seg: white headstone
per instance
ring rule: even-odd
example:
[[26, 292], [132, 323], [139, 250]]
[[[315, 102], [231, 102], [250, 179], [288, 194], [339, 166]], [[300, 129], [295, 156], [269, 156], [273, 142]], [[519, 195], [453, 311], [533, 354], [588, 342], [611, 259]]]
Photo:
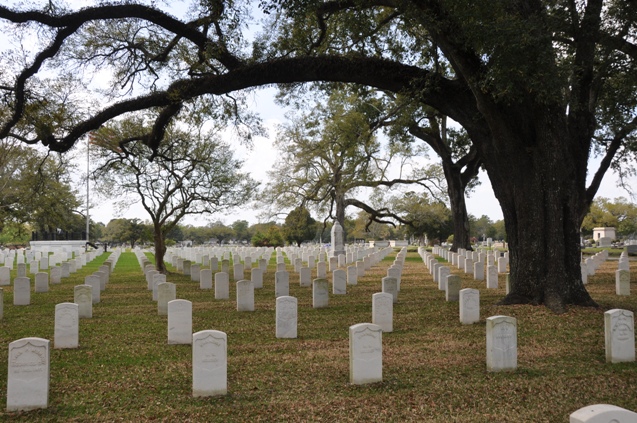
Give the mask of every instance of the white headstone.
[[309, 267], [301, 267], [299, 276], [300, 280], [300, 286], [311, 286], [311, 268]]
[[70, 266], [69, 262], [64, 262], [62, 263], [61, 264], [61, 277], [63, 278], [70, 277]]
[[484, 270], [484, 263], [479, 261], [474, 263], [473, 268], [474, 279], [480, 281], [484, 280], [485, 279]]
[[333, 287], [332, 293], [335, 295], [345, 295], [347, 292], [346, 285], [347, 287], [347, 275], [345, 270], [341, 269], [335, 269], [333, 273], [332, 283]]
[[159, 284], [167, 282], [165, 274], [157, 273], [153, 276], [153, 277], [152, 287], [153, 301], [158, 301], [158, 288]]
[[183, 270], [183, 274], [187, 276], [190, 276], [191, 274], [192, 261], [190, 260], [183, 260], [182, 264]]
[[176, 299], [168, 302], [167, 306], [168, 314], [168, 344], [191, 344], [192, 340], [192, 302], [182, 299]]
[[60, 284], [61, 282], [62, 275], [61, 268], [58, 266], [53, 266], [55, 267], [51, 267], [49, 272], [50, 282], [52, 284]]
[[397, 282], [396, 278], [388, 277], [384, 277], [381, 282], [382, 288], [382, 292], [391, 294], [393, 299], [393, 303], [397, 303], [398, 299], [398, 295]]
[[48, 292], [49, 290], [49, 277], [48, 273], [44, 272], [38, 272], [35, 276], [35, 292], [37, 293], [41, 293]]
[[70, 303], [61, 303], [56, 305], [55, 310], [54, 339], [54, 349], [79, 348], [79, 305], [75, 303]]
[[328, 289], [328, 281], [325, 279], [316, 279], [312, 282], [313, 292], [313, 308], [323, 308], [328, 307], [329, 298]]
[[153, 284], [155, 275], [160, 273], [160, 272], [154, 269], [145, 272], [145, 278], [147, 283], [147, 287], [148, 291], [153, 289]]
[[297, 300], [295, 297], [287, 296], [280, 296], [276, 298], [276, 338], [297, 338]]
[[630, 272], [626, 270], [618, 270], [615, 272], [616, 278], [616, 295], [629, 296], [630, 294]]
[[493, 316], [486, 319], [487, 371], [494, 372], [515, 370], [517, 367], [517, 322], [515, 318], [506, 316]]
[[252, 281], [244, 280], [236, 282], [236, 291], [237, 311], [255, 311], [254, 296], [254, 286]]
[[39, 272], [39, 261], [37, 260], [31, 260], [29, 263], [29, 273], [34, 275]]
[[633, 423], [637, 422], [637, 413], [613, 405], [605, 404], [597, 404], [584, 407], [570, 414], [569, 419], [569, 423]]
[[97, 276], [100, 282], [100, 291], [104, 291], [108, 282], [109, 277], [109, 273], [106, 271], [97, 271], [92, 274], [95, 276]]
[[454, 275], [449, 275], [447, 278], [445, 295], [446, 301], [451, 302], [459, 301], [459, 293], [461, 289], [462, 282], [460, 276]]
[[200, 272], [200, 276], [199, 280], [200, 284], [200, 289], [211, 290], [213, 285], [212, 280], [212, 270], [210, 269], [201, 269]]
[[277, 271], [275, 274], [275, 298], [282, 296], [289, 296], [289, 273], [286, 271]]
[[327, 276], [327, 267], [325, 262], [318, 262], [316, 266], [317, 270], [317, 278], [320, 279], [325, 279]]
[[242, 263], [235, 263], [233, 266], [233, 275], [234, 281], [244, 280], [244, 267]]
[[467, 288], [460, 290], [459, 295], [460, 300], [459, 305], [460, 309], [459, 313], [460, 317], [460, 322], [463, 324], [472, 324], [478, 322], [480, 318], [480, 306], [479, 291], [476, 289]]
[[192, 361], [193, 383], [193, 396], [196, 397], [226, 395], [227, 391], [227, 335], [223, 332], [215, 330], [205, 330], [197, 332], [192, 335]]
[[6, 410], [10, 412], [47, 408], [48, 404], [49, 383], [50, 377], [50, 356], [49, 347], [50, 341], [42, 338], [31, 337], [14, 341], [9, 344], [8, 359], [7, 406]]
[[394, 265], [394, 266], [389, 267], [387, 271], [387, 277], [391, 277], [396, 279], [397, 289], [398, 293], [400, 290], [400, 286], [402, 269], [399, 267]]
[[471, 257], [467, 257], [465, 258], [464, 273], [467, 274], [473, 274], [474, 270], [474, 262], [472, 258]]
[[505, 273], [507, 270], [507, 266], [508, 262], [507, 258], [503, 257], [499, 257], [497, 261], [497, 267], [498, 273]]
[[381, 328], [383, 332], [393, 332], [393, 294], [382, 292], [380, 293], [376, 293], [372, 295], [372, 323], [377, 325]]
[[229, 299], [229, 277], [228, 273], [224, 272], [215, 273], [215, 299]]
[[92, 301], [94, 305], [100, 302], [101, 282], [99, 276], [93, 275], [89, 275], [85, 277], [85, 285], [90, 285], [92, 288]]
[[192, 265], [191, 263], [190, 271], [191, 281], [198, 282], [200, 281], [200, 275], [201, 267], [198, 263], [193, 263]]
[[259, 262], [258, 266], [263, 272], [265, 274], [267, 270], [268, 262], [269, 259], [267, 260], [264, 258], [260, 259], [259, 258]]
[[357, 272], [357, 276], [359, 277], [363, 277], [365, 274], [365, 263], [362, 261], [357, 261], [356, 264]]
[[78, 310], [79, 318], [92, 318], [92, 292], [93, 288], [89, 285], [78, 285], [74, 287], [74, 303], [78, 304]]
[[18, 263], [17, 266], [17, 277], [27, 277], [27, 271], [26, 264], [24, 263]]
[[255, 289], [259, 289], [263, 288], [263, 271], [262, 269], [258, 267], [253, 267], [255, 268], [251, 268], [251, 280], [253, 283]]
[[350, 383], [355, 384], [364, 384], [378, 382], [382, 382], [382, 330], [380, 326], [369, 323], [361, 323], [349, 327], [349, 345], [350, 355], [349, 359], [350, 377]]
[[18, 277], [14, 279], [14, 295], [13, 304], [17, 306], [26, 305], [30, 305], [30, 279], [27, 277]]
[[580, 266], [581, 272], [581, 276], [583, 284], [586, 285], [588, 282], [588, 271], [587, 266], [583, 263], [581, 263]]
[[338, 268], [338, 257], [336, 257], [332, 256], [334, 257], [329, 257], [329, 271], [333, 271], [332, 272]]
[[497, 289], [498, 287], [498, 268], [495, 266], [487, 266], [487, 288], [492, 289]]
[[158, 284], [158, 299], [157, 303], [158, 309], [158, 315], [168, 315], [168, 302], [176, 299], [176, 284], [169, 282], [166, 282]]
[[212, 256], [214, 257], [210, 258], [210, 268], [214, 274], [216, 272], [219, 270], [218, 258], [216, 256]]
[[451, 271], [449, 267], [445, 266], [441, 266], [438, 270], [438, 289], [441, 290], [446, 291], [446, 288], [447, 278], [451, 273]]
[[10, 285], [11, 281], [11, 277], [10, 273], [11, 269], [10, 268], [6, 266], [2, 266], [1, 268], [0, 266], [0, 286], [6, 286]]
[[356, 266], [347, 266], [347, 284], [350, 285], [357, 285], [358, 273]]
[[627, 362], [631, 362], [635, 361], [635, 346], [634, 323], [634, 315], [630, 310], [615, 309], [604, 312], [605, 344], [606, 361], [612, 363]]

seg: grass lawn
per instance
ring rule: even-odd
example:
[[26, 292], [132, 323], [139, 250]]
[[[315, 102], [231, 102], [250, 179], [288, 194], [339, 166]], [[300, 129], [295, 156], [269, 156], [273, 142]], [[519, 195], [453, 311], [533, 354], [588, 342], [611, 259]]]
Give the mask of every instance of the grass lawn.
[[[481, 321], [471, 326], [459, 324], [458, 303], [447, 303], [416, 253], [410, 251], [404, 267], [398, 303], [394, 305], [394, 332], [383, 334], [383, 382], [364, 386], [349, 385], [348, 327], [356, 323], [371, 322], [371, 300], [396, 253], [390, 255], [349, 288], [346, 296], [330, 296], [329, 309], [312, 309], [311, 288], [299, 286], [297, 273], [290, 274], [290, 295], [298, 298], [298, 339], [275, 339], [274, 259], [264, 277], [264, 288], [255, 291], [256, 312], [236, 312], [234, 283], [230, 284], [230, 300], [214, 300], [214, 290], [199, 290], [199, 283], [174, 273], [166, 279], [177, 284], [177, 298], [193, 301], [193, 332], [213, 328], [228, 333], [228, 396], [208, 398], [192, 398], [191, 346], [167, 344], [167, 316], [159, 316], [134, 253], [123, 253], [98, 304], [93, 306], [93, 318], [80, 320], [80, 349], [51, 351], [49, 409], [20, 413], [5, 413], [8, 343], [30, 335], [53, 340], [55, 304], [73, 301], [73, 286], [80, 284], [109, 256], [104, 254], [59, 285], [51, 285], [49, 293], [31, 293], [31, 306], [13, 307], [12, 286], [4, 287], [4, 316], [0, 323], [0, 366], [1, 420], [6, 421], [45, 421], [300, 422], [388, 421], [449, 422], [567, 422], [570, 413], [589, 404], [606, 403], [637, 411], [637, 363], [611, 364], [605, 362], [603, 311], [614, 308], [637, 310], [637, 261], [631, 265], [633, 296], [615, 296], [616, 261], [607, 261], [589, 281], [588, 290], [601, 307], [597, 309], [573, 307], [565, 314], [555, 315], [543, 307], [494, 305], [504, 294], [504, 275], [500, 275], [500, 289], [491, 290], [454, 268], [453, 273], [462, 276], [463, 286], [481, 289]], [[510, 373], [486, 373], [485, 318], [494, 315], [514, 316], [518, 322], [518, 370]]]

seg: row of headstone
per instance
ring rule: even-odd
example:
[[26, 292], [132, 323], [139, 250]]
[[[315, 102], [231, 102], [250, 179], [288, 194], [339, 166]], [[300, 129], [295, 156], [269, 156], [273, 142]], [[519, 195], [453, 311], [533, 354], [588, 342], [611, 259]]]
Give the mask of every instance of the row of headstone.
[[[496, 250], [485, 250], [480, 248], [475, 251], [471, 251], [464, 249], [458, 249], [456, 253], [439, 246], [434, 246], [431, 255], [439, 256], [454, 266], [468, 274], [475, 273], [474, 263], [482, 263], [481, 269], [485, 269], [489, 266], [496, 266], [498, 273], [506, 273], [509, 262], [509, 253]], [[419, 247], [418, 253], [422, 257], [427, 253], [425, 247]]]
[[[52, 253], [49, 250], [19, 249], [17, 250], [0, 250], [0, 264], [14, 269], [14, 265], [21, 264], [28, 264], [32, 267], [37, 266], [42, 269], [46, 269], [50, 265], [56, 265], [63, 261], [71, 260], [78, 257], [85, 252], [79, 249], [57, 251]], [[36, 269], [33, 273], [37, 273]]]
[[[172, 344], [192, 343], [193, 355], [193, 396], [204, 396], [225, 395], [227, 391], [227, 335], [219, 331], [201, 331], [191, 335], [192, 327], [192, 304], [186, 300], [172, 300], [168, 306], [168, 342]], [[12, 342], [9, 346], [9, 361], [7, 391], [7, 411], [17, 411], [48, 407], [49, 375], [49, 341], [41, 338], [25, 338]], [[362, 323], [349, 327], [349, 351], [350, 383], [355, 384], [382, 382], [382, 326], [371, 323]], [[486, 354], [487, 372], [512, 371], [517, 369], [517, 320], [508, 316], [493, 316], [486, 319]], [[635, 361], [633, 312], [622, 310], [612, 310], [605, 313], [605, 325], [607, 362]], [[77, 304], [62, 303], [56, 307], [56, 348], [75, 348], [77, 344]], [[277, 301], [276, 322], [276, 337], [281, 338], [296, 338], [297, 303], [294, 297], [279, 297]], [[601, 410], [581, 409], [571, 415], [571, 421], [592, 422], [591, 417], [597, 415], [599, 419]], [[612, 410], [617, 418], [632, 417], [632, 414], [621, 414], [617, 408], [604, 408], [604, 414]], [[63, 330], [68, 333], [59, 335]]]
[[[7, 405], [6, 410], [10, 412], [47, 408], [49, 391], [50, 375], [50, 340], [30, 336], [10, 343], [8, 354]], [[79, 321], [81, 317], [92, 317], [82, 315], [81, 304], [76, 303], [61, 303], [56, 305], [54, 323], [54, 348], [59, 349], [79, 348]], [[109, 274], [116, 264], [119, 254], [112, 254], [97, 273], [105, 273]], [[83, 299], [79, 302], [87, 305], [92, 310], [92, 294], [93, 286], [82, 285], [78, 287], [85, 287]], [[77, 285], [74, 291], [76, 301], [78, 294]], [[36, 291], [38, 286], [37, 276], [43, 272], [39, 272], [36, 276]], [[85, 288], [91, 289], [89, 293]]]
[[[61, 283], [62, 278], [70, 276], [70, 272], [65, 274], [65, 269], [74, 270], [73, 262], [62, 263], [61, 267], [55, 267], [51, 268], [49, 273], [45, 272], [39, 272], [35, 274], [34, 283], [34, 293], [45, 293], [49, 291], [49, 283], [56, 284]], [[20, 272], [14, 280], [13, 303], [16, 306], [23, 306], [31, 304], [31, 279], [26, 276], [21, 276]], [[102, 290], [103, 290], [107, 281], [110, 267], [108, 264], [100, 267], [100, 271], [96, 272], [92, 275], [87, 277], [86, 284], [94, 284], [103, 285]], [[4, 267], [0, 267], [0, 285], [6, 285], [10, 283], [10, 277], [7, 276], [8, 268]], [[93, 296], [99, 300], [99, 291]]]
[[590, 257], [584, 260], [584, 265], [582, 268], [582, 274], [586, 273], [586, 276], [591, 276], [595, 275], [596, 271], [600, 266], [603, 263], [608, 259], [609, 254], [608, 250], [603, 250]]
[[[606, 356], [608, 362], [635, 361], [635, 348], [633, 314], [628, 310], [609, 310], [605, 315]], [[445, 289], [447, 301], [460, 301], [459, 313], [461, 324], [471, 324], [479, 321], [479, 291], [474, 289], [460, 289], [460, 276], [448, 275], [446, 269], [439, 273], [439, 287]], [[491, 349], [501, 352], [514, 349], [510, 334], [514, 332], [515, 322], [500, 319], [496, 319], [497, 323], [489, 323], [490, 317], [487, 321], [488, 341], [488, 356], [487, 363], [490, 370], [500, 368], [510, 368], [512, 364], [494, 364], [502, 361], [490, 353]], [[629, 278], [624, 277], [626, 270], [618, 270], [617, 287], [618, 295], [629, 295]], [[436, 269], [437, 260], [423, 249], [419, 251], [429, 268]], [[497, 329], [499, 338], [490, 336], [489, 331], [490, 325]], [[597, 261], [605, 260], [605, 254], [601, 254]], [[513, 364], [513, 358], [507, 361]], [[437, 270], [444, 269], [444, 265]], [[622, 281], [618, 275], [622, 276]], [[492, 349], [491, 345], [496, 345]]]
[[352, 264], [377, 250], [373, 248], [364, 248], [359, 245], [353, 246], [345, 246], [342, 253], [335, 256], [330, 256], [330, 250], [324, 247], [318, 246], [292, 247], [279, 248], [275, 250], [258, 247], [185, 247], [168, 249], [164, 260], [177, 268], [176, 260], [179, 258], [200, 264], [204, 267], [208, 267], [208, 262], [213, 256], [218, 259], [219, 265], [223, 259], [232, 260], [234, 264], [242, 262], [247, 270], [260, 259], [265, 259], [268, 263], [272, 254], [276, 253], [277, 264], [285, 264], [285, 255], [289, 264], [295, 266], [295, 271], [299, 272], [298, 258], [301, 263], [306, 263], [307, 267], [313, 268], [317, 262], [326, 262], [330, 271], [340, 268], [344, 268], [348, 264]]
[[[423, 260], [433, 276], [434, 283], [438, 283], [439, 290], [446, 290], [446, 279], [451, 273], [451, 269], [438, 261], [434, 254], [429, 253], [424, 249], [419, 251]], [[499, 270], [497, 266], [493, 265], [487, 265], [486, 272], [486, 287], [489, 289], [498, 289]], [[474, 280], [482, 281], [485, 280], [485, 271], [483, 261], [479, 261], [469, 264], [468, 257], [465, 261], [465, 265], [467, 269], [471, 266]], [[506, 267], [507, 260], [504, 256], [497, 259], [505, 263], [502, 267]], [[439, 253], [446, 250], [438, 248], [434, 250]], [[455, 293], [451, 298], [456, 298]], [[486, 256], [491, 258], [491, 255]]]
[[627, 252], [623, 251], [620, 256], [618, 263], [618, 267], [615, 273], [616, 279], [616, 294], [626, 296], [630, 295], [630, 267], [629, 258]]

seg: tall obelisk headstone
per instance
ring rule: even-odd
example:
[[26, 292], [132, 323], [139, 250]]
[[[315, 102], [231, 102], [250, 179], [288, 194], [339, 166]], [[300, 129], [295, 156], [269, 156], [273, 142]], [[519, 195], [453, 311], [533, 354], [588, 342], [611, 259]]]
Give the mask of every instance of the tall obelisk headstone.
[[338, 221], [335, 221], [332, 227], [331, 232], [331, 242], [330, 257], [337, 257], [341, 254], [345, 254], [344, 242], [343, 240], [344, 236], [342, 227]]

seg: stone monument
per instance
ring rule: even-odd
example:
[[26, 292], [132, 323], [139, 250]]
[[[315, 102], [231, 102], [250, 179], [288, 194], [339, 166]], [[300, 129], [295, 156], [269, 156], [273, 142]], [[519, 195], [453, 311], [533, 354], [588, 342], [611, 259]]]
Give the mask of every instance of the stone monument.
[[338, 221], [335, 221], [332, 227], [331, 232], [331, 243], [330, 256], [337, 257], [341, 254], [345, 254], [344, 242], [343, 237], [343, 229]]

